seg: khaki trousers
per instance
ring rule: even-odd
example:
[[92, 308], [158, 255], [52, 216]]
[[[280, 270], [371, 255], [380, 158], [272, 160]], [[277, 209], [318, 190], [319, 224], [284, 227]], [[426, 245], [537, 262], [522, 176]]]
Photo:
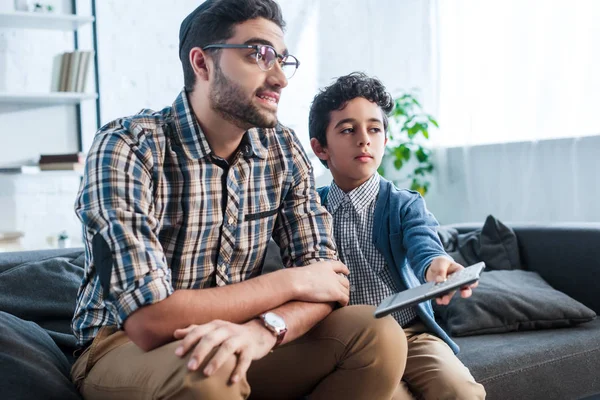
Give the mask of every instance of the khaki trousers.
[[394, 400], [423, 399], [460, 399], [471, 400], [484, 399], [486, 395], [484, 387], [475, 381], [470, 372], [454, 354], [451, 348], [440, 338], [427, 332], [425, 325], [420, 321], [404, 329], [408, 343], [408, 353], [406, 366], [402, 380], [393, 397]]
[[249, 369], [247, 379], [234, 384], [227, 383], [235, 365], [234, 357], [208, 379], [202, 374], [203, 366], [191, 373], [186, 367], [188, 357], [179, 358], [174, 353], [180, 341], [175, 341], [148, 352], [143, 351], [130, 341], [124, 332], [110, 327], [103, 328], [91, 344], [75, 363], [71, 372], [73, 381], [86, 399], [280, 399], [295, 399], [304, 396], [314, 399], [391, 399], [403, 375], [407, 351], [406, 337], [398, 324], [390, 316], [379, 320], [373, 317], [374, 308], [370, 306], [349, 306], [334, 311], [304, 336], [277, 349], [260, 360], [254, 361]]

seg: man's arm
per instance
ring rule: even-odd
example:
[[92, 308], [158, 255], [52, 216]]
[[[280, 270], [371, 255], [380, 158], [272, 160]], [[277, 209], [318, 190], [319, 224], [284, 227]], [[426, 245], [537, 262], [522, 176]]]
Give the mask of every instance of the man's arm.
[[[312, 265], [302, 269], [290, 269], [277, 271], [238, 283], [222, 287], [202, 289], [178, 290], [165, 299], [154, 304], [142, 307], [131, 314], [124, 323], [124, 328], [131, 340], [144, 350], [150, 350], [173, 340], [173, 333], [177, 329], [193, 325], [205, 324], [215, 320], [223, 320], [239, 324], [244, 323], [267, 311], [272, 310], [279, 313], [288, 323], [289, 335], [288, 341], [300, 336], [328, 314], [333, 307], [326, 302], [338, 302], [345, 305], [349, 300], [345, 278], [338, 277], [338, 273], [348, 274], [344, 265], [336, 262], [326, 262]], [[305, 299], [310, 302], [290, 301], [296, 299]]]
[[[293, 278], [290, 271], [281, 271], [222, 288], [174, 291], [171, 281], [171, 273], [158, 238], [159, 224], [153, 213], [154, 204], [152, 179], [151, 150], [138, 143], [132, 143], [117, 132], [98, 134], [88, 157], [83, 186], [75, 209], [85, 228], [86, 244], [96, 276], [103, 288], [101, 301], [115, 312], [118, 322], [137, 345], [146, 350], [156, 347], [173, 339], [173, 331], [191, 324], [201, 324], [217, 319], [239, 322], [247, 321], [261, 313], [277, 307], [303, 294], [314, 301], [344, 301], [344, 294], [333, 270], [342, 268], [332, 263], [329, 272], [335, 279], [312, 280], [319, 288], [321, 297], [310, 297], [305, 278], [296, 273]], [[299, 282], [305, 282], [302, 287], [297, 286]]]

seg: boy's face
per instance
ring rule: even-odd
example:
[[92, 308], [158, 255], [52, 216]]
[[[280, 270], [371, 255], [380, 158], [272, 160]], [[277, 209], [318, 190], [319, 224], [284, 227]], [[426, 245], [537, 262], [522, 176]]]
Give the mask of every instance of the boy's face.
[[[218, 65], [215, 65], [209, 96], [212, 108], [225, 118], [245, 129], [253, 127], [274, 127], [277, 122], [277, 110], [281, 91], [287, 84], [287, 80], [283, 72], [277, 63], [269, 71], [264, 71], [258, 66], [254, 55], [257, 51], [242, 49], [222, 49]], [[261, 17], [243, 22], [235, 26], [235, 34], [225, 43], [232, 44], [264, 44], [271, 45], [278, 53], [283, 54], [287, 52], [283, 37], [283, 31], [274, 23]]]
[[382, 109], [377, 105], [362, 97], [358, 97], [349, 101], [343, 109], [330, 112], [330, 121], [326, 131], [327, 146], [323, 148], [315, 137], [311, 141], [311, 145], [316, 155], [322, 160], [326, 161], [336, 183], [345, 192], [352, 190], [368, 180], [376, 171], [381, 162], [387, 140], [384, 129]]

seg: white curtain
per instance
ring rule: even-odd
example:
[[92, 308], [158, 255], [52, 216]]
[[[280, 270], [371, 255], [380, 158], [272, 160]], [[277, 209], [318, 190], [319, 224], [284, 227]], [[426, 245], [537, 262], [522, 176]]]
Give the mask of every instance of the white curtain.
[[443, 0], [436, 3], [440, 65], [439, 120], [441, 127], [434, 139], [439, 147], [436, 152], [436, 177], [432, 191], [427, 197], [429, 206], [443, 223], [472, 221], [481, 223], [488, 213], [506, 221], [552, 222], [567, 221], [600, 221], [600, 131], [600, 45], [600, 2], [592, 0], [563, 1], [467, 0]]

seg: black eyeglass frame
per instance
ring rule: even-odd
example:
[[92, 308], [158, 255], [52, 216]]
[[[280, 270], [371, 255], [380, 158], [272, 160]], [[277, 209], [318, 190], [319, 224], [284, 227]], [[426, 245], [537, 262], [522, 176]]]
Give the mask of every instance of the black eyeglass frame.
[[[258, 65], [261, 70], [265, 71], [272, 69], [275, 63], [269, 68], [265, 70], [260, 65], [258, 57], [261, 53], [260, 49], [263, 47], [271, 48], [278, 59], [281, 60], [280, 67], [287, 65], [295, 65], [294, 72], [286, 79], [289, 79], [294, 76], [297, 70], [300, 65], [300, 61], [294, 56], [289, 54], [287, 55], [283, 55], [278, 53], [273, 46], [262, 44], [253, 45], [247, 44], [212, 44], [203, 47], [202, 50], [215, 49], [252, 49], [256, 51], [255, 55], [255, 59]], [[288, 62], [286, 61], [288, 57], [292, 57], [296, 62]]]

